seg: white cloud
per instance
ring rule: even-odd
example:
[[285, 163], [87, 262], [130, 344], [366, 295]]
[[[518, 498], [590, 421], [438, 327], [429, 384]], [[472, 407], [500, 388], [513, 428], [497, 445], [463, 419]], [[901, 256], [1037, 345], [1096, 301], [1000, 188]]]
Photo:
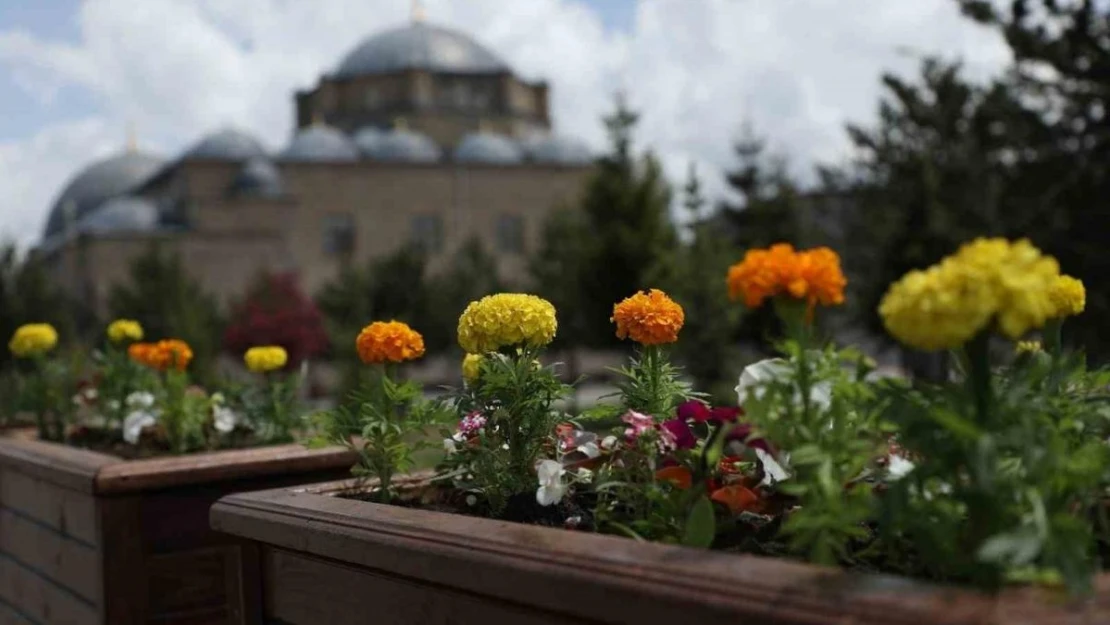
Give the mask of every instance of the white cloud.
[[[898, 49], [965, 56], [974, 75], [986, 75], [1006, 61], [1008, 54], [998, 38], [961, 18], [950, 0], [641, 0], [631, 33], [605, 32], [598, 16], [579, 0], [533, 0], [509, 3], [503, 0], [426, 0], [429, 20], [464, 30], [500, 53], [525, 77], [550, 80], [556, 126], [603, 148], [606, 136], [598, 118], [611, 107], [613, 92], [622, 88], [642, 114], [639, 141], [660, 153], [671, 177], [679, 183], [690, 160], [697, 161], [711, 193], [722, 192], [721, 169], [732, 162], [730, 141], [746, 118], [799, 164], [836, 157], [845, 151], [844, 121], [869, 119], [875, 108], [881, 70], [913, 71], [916, 62]], [[193, 0], [86, 0], [80, 4], [78, 41], [53, 41], [19, 31], [0, 32], [0, 63], [30, 95], [45, 102], [69, 86], [87, 90], [100, 107], [74, 120], [61, 119], [22, 140], [0, 144], [0, 234], [32, 242], [63, 180], [94, 157], [121, 146], [126, 122], [136, 123], [143, 146], [171, 156], [219, 125], [234, 124], [256, 132], [271, 149], [283, 145], [293, 125], [293, 90], [309, 87], [363, 37], [408, 20], [408, 3], [401, 0]]]

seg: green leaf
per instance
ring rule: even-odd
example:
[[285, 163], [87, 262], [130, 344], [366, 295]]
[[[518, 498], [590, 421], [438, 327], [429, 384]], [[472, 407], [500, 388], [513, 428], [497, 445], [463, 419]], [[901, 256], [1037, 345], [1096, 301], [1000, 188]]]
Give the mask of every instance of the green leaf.
[[712, 545], [716, 531], [716, 521], [712, 502], [703, 494], [694, 504], [686, 521], [682, 544], [693, 547], [708, 548]]

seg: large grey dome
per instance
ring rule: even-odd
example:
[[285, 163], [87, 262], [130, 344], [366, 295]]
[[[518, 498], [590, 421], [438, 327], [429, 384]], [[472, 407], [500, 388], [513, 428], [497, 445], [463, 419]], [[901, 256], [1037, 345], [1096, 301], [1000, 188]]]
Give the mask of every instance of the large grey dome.
[[232, 182], [231, 191], [235, 194], [272, 198], [284, 195], [284, 186], [280, 172], [271, 161], [263, 157], [254, 157], [247, 161], [242, 167]]
[[241, 161], [258, 156], [265, 156], [265, 150], [259, 141], [248, 133], [232, 128], [224, 128], [205, 137], [187, 152], [186, 157], [194, 158], [215, 159]]
[[495, 164], [513, 164], [520, 163], [523, 159], [523, 155], [519, 146], [507, 137], [489, 132], [479, 132], [466, 135], [456, 148], [454, 154], [455, 160], [462, 162], [488, 163]]
[[123, 194], [152, 176], [164, 163], [163, 159], [151, 155], [134, 152], [127, 152], [92, 164], [82, 171], [69, 182], [55, 202], [48, 217], [44, 238], [63, 233], [65, 227], [67, 210], [71, 210], [75, 223], [110, 198]]
[[338, 78], [350, 78], [359, 76], [388, 73], [409, 69], [421, 69], [436, 72], [465, 73], [498, 73], [511, 71], [508, 65], [492, 52], [462, 33], [452, 30], [420, 23], [413, 24], [372, 36], [361, 43], [342, 60], [334, 75]]
[[358, 129], [353, 136], [353, 141], [361, 152], [366, 155], [371, 156], [378, 150], [385, 139], [387, 133], [373, 126], [369, 126]]
[[283, 160], [298, 161], [350, 162], [359, 159], [358, 149], [350, 139], [340, 131], [332, 127], [321, 124], [315, 124], [297, 132], [287, 147], [281, 154]]
[[440, 161], [441, 155], [441, 149], [432, 139], [421, 133], [403, 129], [396, 129], [386, 134], [378, 145], [367, 154], [371, 158], [386, 161], [413, 162], [428, 163]]
[[156, 205], [146, 198], [131, 196], [120, 196], [108, 200], [80, 220], [77, 225], [78, 231], [93, 234], [103, 234], [129, 232], [148, 232], [159, 228], [160, 214]]
[[594, 158], [588, 146], [584, 143], [573, 138], [559, 135], [549, 135], [542, 138], [528, 142], [525, 147], [530, 158], [536, 162], [566, 165], [582, 165], [590, 163]]

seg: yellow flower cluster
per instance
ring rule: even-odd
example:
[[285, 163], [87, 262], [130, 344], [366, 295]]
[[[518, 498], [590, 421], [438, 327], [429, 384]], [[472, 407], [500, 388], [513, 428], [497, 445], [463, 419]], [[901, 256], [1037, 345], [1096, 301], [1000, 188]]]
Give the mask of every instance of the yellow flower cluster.
[[286, 366], [288, 359], [287, 351], [282, 347], [278, 346], [257, 346], [247, 350], [244, 355], [244, 360], [245, 364], [250, 371], [257, 373], [264, 373], [279, 370]]
[[629, 338], [643, 345], [656, 345], [676, 342], [685, 320], [683, 308], [662, 291], [654, 289], [644, 292], [639, 292], [615, 305], [612, 320], [617, 326], [617, 336], [622, 339]]
[[1060, 276], [1058, 264], [1054, 258], [1044, 255], [1027, 240], [1012, 242], [997, 238], [976, 240], [961, 247], [957, 252], [924, 271], [912, 271], [890, 287], [880, 305], [879, 312], [888, 331], [906, 345], [925, 350], [938, 350], [958, 347], [985, 329], [995, 327], [1011, 339], [1016, 339], [1055, 316], [1057, 308], [1051, 295], [1052, 287]]
[[52, 350], [58, 344], [58, 333], [52, 325], [44, 323], [35, 323], [20, 326], [13, 335], [8, 344], [10, 352], [15, 356], [21, 358], [27, 358], [42, 355]]
[[480, 375], [480, 367], [483, 356], [479, 354], [467, 354], [464, 358], [461, 366], [463, 378], [470, 383], [477, 381]]
[[1055, 280], [1050, 291], [1051, 298], [1056, 310], [1055, 317], [1063, 317], [1079, 315], [1085, 309], [1086, 295], [1084, 284], [1079, 280], [1069, 275], [1061, 275]]
[[1042, 343], [1039, 341], [1020, 341], [1016, 343], [1015, 350], [1017, 354], [1034, 353], [1043, 351]]
[[502, 348], [523, 345], [542, 347], [554, 339], [557, 328], [556, 311], [551, 303], [534, 295], [503, 293], [485, 297], [470, 304], [461, 315], [458, 326], [458, 342], [467, 353], [481, 354], [498, 350]]
[[119, 319], [112, 322], [107, 329], [107, 335], [110, 341], [117, 344], [136, 342], [142, 340], [144, 335], [143, 328], [137, 321], [128, 319]]

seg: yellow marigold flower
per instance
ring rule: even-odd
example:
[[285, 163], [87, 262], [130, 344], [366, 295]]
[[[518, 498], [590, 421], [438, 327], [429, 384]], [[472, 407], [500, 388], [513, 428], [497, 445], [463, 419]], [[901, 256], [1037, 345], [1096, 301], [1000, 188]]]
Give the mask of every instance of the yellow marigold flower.
[[905, 344], [924, 350], [938, 350], [958, 347], [994, 323], [1005, 336], [1016, 339], [1032, 329], [1041, 327], [1056, 311], [1048, 291], [1059, 273], [1058, 263], [1052, 258], [1044, 255], [1025, 239], [1012, 243], [1004, 239], [978, 239], [963, 246], [956, 253], [924, 271], [913, 271], [891, 286], [880, 305], [879, 312], [888, 331]]
[[55, 348], [58, 342], [58, 333], [52, 325], [44, 323], [35, 323], [33, 324], [26, 324], [18, 328], [13, 335], [8, 344], [10, 352], [15, 356], [21, 358], [27, 358], [44, 354]]
[[479, 354], [466, 354], [462, 362], [461, 368], [463, 377], [466, 381], [472, 383], [478, 380], [480, 373], [480, 367], [483, 356]]
[[525, 294], [502, 293], [485, 297], [468, 305], [460, 317], [458, 327], [458, 340], [461, 347], [469, 353], [486, 353], [508, 347], [525, 345], [535, 347], [543, 347], [554, 339], [557, 328], [556, 311], [551, 303], [537, 296]]
[[245, 364], [250, 371], [257, 373], [264, 373], [279, 370], [286, 366], [288, 359], [287, 351], [282, 347], [278, 346], [257, 346], [247, 350], [244, 355], [244, 360]]
[[142, 326], [137, 321], [128, 319], [119, 319], [112, 322], [107, 329], [107, 335], [110, 341], [117, 344], [125, 343], [129, 343], [142, 340], [144, 335]]
[[618, 339], [630, 338], [643, 345], [653, 345], [677, 342], [678, 334], [684, 323], [684, 312], [681, 306], [662, 291], [655, 289], [651, 289], [629, 297], [615, 305], [611, 321], [616, 323]]
[[1015, 348], [1016, 353], [1020, 354], [1029, 353], [1035, 353], [1043, 351], [1042, 343], [1039, 341], [1020, 341], [1016, 343]]
[[729, 268], [727, 279], [730, 297], [735, 300], [742, 299], [747, 307], [756, 308], [762, 305], [766, 299], [782, 295], [806, 301], [810, 309], [819, 303], [826, 306], [843, 304], [847, 281], [841, 269], [839, 256], [831, 248], [823, 247], [797, 252], [790, 244], [780, 243], [765, 249], [749, 250], [742, 261]]
[[425, 347], [422, 335], [411, 328], [405, 323], [396, 321], [384, 322], [370, 323], [361, 331], [356, 340], [356, 349], [361, 360], [367, 364], [372, 364], [389, 362], [398, 363], [419, 358], [424, 355]]
[[1082, 281], [1071, 276], [1061, 275], [1054, 282], [1050, 291], [1050, 296], [1056, 309], [1055, 317], [1076, 316], [1085, 310], [1086, 297], [1085, 287]]

